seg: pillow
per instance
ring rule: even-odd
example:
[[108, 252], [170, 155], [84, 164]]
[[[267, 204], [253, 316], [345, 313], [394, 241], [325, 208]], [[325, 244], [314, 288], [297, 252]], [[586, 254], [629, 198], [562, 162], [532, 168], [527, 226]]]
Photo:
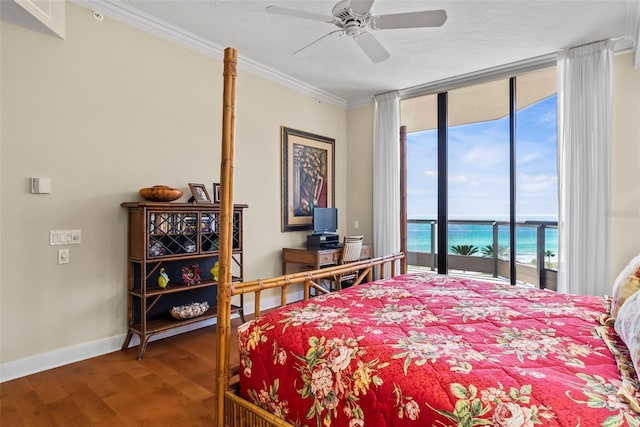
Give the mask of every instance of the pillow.
[[610, 312], [611, 318], [615, 320], [619, 311], [623, 305], [625, 301], [640, 289], [640, 254], [631, 260], [618, 276], [615, 280], [612, 293], [611, 310]]
[[640, 414], [640, 388], [638, 385], [638, 379], [634, 368], [629, 356], [629, 350], [625, 344], [615, 332], [613, 326], [602, 325], [595, 328], [596, 333], [600, 336], [615, 358], [616, 363], [620, 376], [620, 383], [616, 392], [617, 396], [628, 403], [631, 409]]
[[624, 304], [619, 311], [615, 321], [614, 328], [623, 342], [627, 345], [636, 373], [640, 373], [640, 292], [636, 292], [626, 300]]

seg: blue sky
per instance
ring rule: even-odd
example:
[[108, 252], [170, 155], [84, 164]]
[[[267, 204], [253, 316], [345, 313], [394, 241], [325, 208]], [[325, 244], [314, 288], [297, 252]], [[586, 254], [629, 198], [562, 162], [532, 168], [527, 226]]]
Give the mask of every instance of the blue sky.
[[[449, 128], [449, 219], [488, 219], [507, 220], [509, 215], [509, 128], [508, 117], [497, 120], [458, 126]], [[516, 212], [518, 221], [532, 219], [557, 220], [557, 173], [556, 96], [554, 95], [519, 111], [516, 120]], [[409, 219], [435, 218], [437, 213], [437, 132], [432, 130], [409, 134], [407, 141], [407, 203]]]

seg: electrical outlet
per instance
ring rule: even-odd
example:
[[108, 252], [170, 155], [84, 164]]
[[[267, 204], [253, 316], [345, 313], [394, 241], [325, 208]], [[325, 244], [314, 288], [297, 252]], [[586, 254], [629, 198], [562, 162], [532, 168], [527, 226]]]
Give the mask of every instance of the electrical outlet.
[[359, 222], [358, 220], [354, 220], [353, 224], [353, 228], [356, 230], [360, 229], [359, 228]]
[[69, 255], [69, 249], [67, 248], [62, 248], [58, 249], [58, 264], [67, 264], [70, 262]]

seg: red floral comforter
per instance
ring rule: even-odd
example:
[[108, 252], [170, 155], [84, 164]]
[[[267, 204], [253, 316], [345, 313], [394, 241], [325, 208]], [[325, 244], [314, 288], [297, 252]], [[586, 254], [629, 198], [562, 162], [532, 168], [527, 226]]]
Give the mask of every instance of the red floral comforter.
[[598, 315], [604, 312], [603, 298], [560, 294], [553, 292], [427, 274], [401, 276], [362, 285], [287, 306], [246, 324], [239, 329], [241, 396], [295, 425], [308, 426], [535, 426], [639, 426], [640, 418], [615, 395], [621, 380], [614, 358], [595, 331]]

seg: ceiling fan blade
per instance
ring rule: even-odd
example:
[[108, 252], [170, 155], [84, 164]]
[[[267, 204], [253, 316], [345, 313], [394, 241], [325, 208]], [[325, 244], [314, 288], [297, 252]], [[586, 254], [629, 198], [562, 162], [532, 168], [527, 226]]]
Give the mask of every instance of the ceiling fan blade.
[[394, 29], [409, 28], [432, 27], [438, 27], [443, 25], [447, 18], [446, 10], [433, 10], [429, 11], [425, 11], [413, 12], [394, 14], [375, 16], [372, 24], [375, 29]]
[[374, 2], [374, 0], [351, 0], [350, 7], [352, 11], [358, 14], [364, 15], [368, 13], [370, 10]]
[[265, 8], [266, 11], [270, 13], [288, 16], [306, 19], [324, 22], [329, 23], [333, 23], [335, 19], [333, 16], [322, 15], [320, 14], [281, 7], [277, 6], [271, 5]]
[[365, 54], [370, 58], [373, 63], [378, 63], [382, 62], [390, 57], [390, 54], [371, 33], [363, 32], [355, 38], [356, 41]]
[[299, 54], [311, 46], [315, 44], [321, 40], [329, 36], [338, 32], [340, 32], [343, 30], [336, 30], [326, 34], [319, 38], [313, 41], [300, 49], [296, 51], [291, 55], [295, 56], [299, 56]]

